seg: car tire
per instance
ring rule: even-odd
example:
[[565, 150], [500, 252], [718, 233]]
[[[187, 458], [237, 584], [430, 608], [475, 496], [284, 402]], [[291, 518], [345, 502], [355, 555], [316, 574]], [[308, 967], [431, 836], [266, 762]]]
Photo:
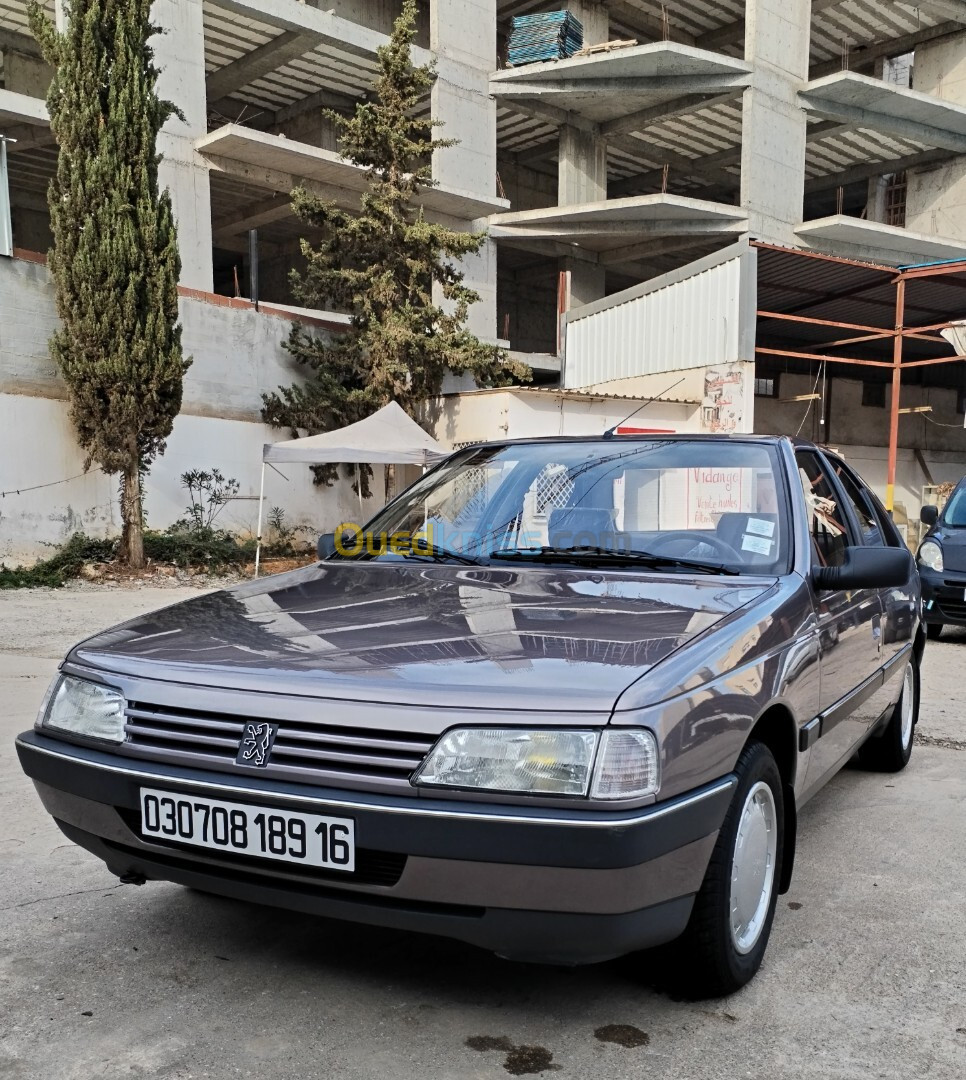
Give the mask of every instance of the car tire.
[[760, 967], [773, 924], [782, 867], [784, 830], [783, 782], [774, 756], [765, 745], [754, 740], [745, 747], [734, 770], [738, 780], [732, 800], [720, 830], [701, 889], [697, 895], [685, 934], [672, 945], [674, 965], [673, 990], [690, 999], [721, 997], [734, 992], [751, 980]]
[[926, 627], [927, 636], [931, 640], [938, 640], [941, 636], [945, 624], [937, 623], [929, 623]]
[[908, 660], [903, 677], [903, 688], [898, 700], [881, 735], [873, 736], [860, 748], [859, 759], [861, 766], [872, 771], [897, 772], [905, 768], [911, 756], [915, 727], [918, 722], [920, 695], [920, 677], [918, 660], [914, 652]]

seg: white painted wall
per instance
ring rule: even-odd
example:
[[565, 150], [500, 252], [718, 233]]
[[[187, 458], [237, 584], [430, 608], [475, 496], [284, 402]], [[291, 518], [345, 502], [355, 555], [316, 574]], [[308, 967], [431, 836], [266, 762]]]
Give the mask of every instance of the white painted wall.
[[[445, 396], [434, 434], [445, 446], [454, 447], [464, 443], [502, 439], [564, 435], [596, 435], [619, 423], [647, 399], [575, 395], [551, 391], [537, 392], [526, 390], [499, 389], [467, 392]], [[697, 404], [662, 403], [651, 404], [640, 418], [629, 422], [640, 426], [665, 428], [680, 432], [699, 431], [701, 410]]]
[[[49, 549], [80, 529], [94, 536], [114, 536], [120, 526], [115, 479], [94, 474], [30, 492], [25, 489], [82, 474], [84, 461], [68, 420], [64, 388], [49, 357], [46, 343], [56, 323], [52, 290], [44, 265], [0, 258], [0, 491], [21, 490], [0, 499], [0, 559], [9, 563], [29, 560], [49, 553]], [[188, 499], [177, 478], [187, 469], [215, 467], [240, 482], [243, 497], [258, 494], [262, 444], [288, 436], [260, 423], [261, 393], [294, 382], [299, 373], [280, 345], [290, 326], [289, 320], [251, 310], [181, 298], [184, 350], [194, 360], [186, 378], [183, 411], [176, 421], [165, 455], [156, 463], [147, 481], [146, 500], [149, 527], [164, 528], [183, 515]], [[268, 469], [265, 504], [283, 506], [287, 520], [322, 532], [345, 520], [359, 520], [359, 501], [347, 481], [328, 488], [314, 487], [308, 466], [284, 466], [287, 479]], [[228, 504], [218, 520], [241, 532], [254, 530], [258, 505], [252, 498]], [[367, 517], [383, 500], [373, 497], [365, 508]], [[381, 490], [378, 471], [374, 485]]]

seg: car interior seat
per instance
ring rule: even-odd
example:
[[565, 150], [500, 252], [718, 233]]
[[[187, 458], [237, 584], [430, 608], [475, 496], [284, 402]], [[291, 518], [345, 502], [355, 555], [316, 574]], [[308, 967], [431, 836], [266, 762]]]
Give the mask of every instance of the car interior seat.
[[566, 506], [552, 509], [548, 521], [548, 537], [550, 546], [557, 547], [589, 546], [616, 547], [616, 511], [612, 509], [582, 506]]

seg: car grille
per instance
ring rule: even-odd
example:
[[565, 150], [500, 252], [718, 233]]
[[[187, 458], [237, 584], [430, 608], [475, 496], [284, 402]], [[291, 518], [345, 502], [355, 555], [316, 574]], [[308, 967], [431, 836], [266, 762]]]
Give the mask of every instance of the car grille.
[[959, 600], [954, 600], [940, 597], [937, 601], [937, 605], [942, 616], [952, 621], [961, 621], [966, 622], [966, 602]]
[[[267, 767], [257, 769], [257, 773], [313, 782], [375, 781], [384, 784], [406, 784], [437, 739], [435, 735], [391, 732], [316, 723], [281, 721]], [[137, 702], [127, 703], [124, 752], [157, 760], [181, 761], [205, 767], [233, 771], [245, 723], [256, 718], [171, 708]]]
[[[155, 836], [143, 838], [152, 845], [182, 852], [186, 855], [207, 863], [253, 870], [262, 874], [285, 878], [330, 880], [350, 884], [392, 887], [397, 884], [405, 868], [408, 856], [404, 853], [388, 852], [356, 847], [354, 872], [347, 872], [317, 867], [299, 866], [259, 857], [211, 849], [200, 850], [194, 846], [181, 844]], [[134, 833], [141, 834], [141, 816], [138, 810], [123, 809], [118, 812]]]

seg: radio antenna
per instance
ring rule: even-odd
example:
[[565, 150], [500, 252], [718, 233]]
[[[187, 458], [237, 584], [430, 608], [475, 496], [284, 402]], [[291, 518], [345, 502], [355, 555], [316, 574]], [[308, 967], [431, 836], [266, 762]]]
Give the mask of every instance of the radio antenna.
[[603, 438], [608, 439], [613, 438], [618, 428], [639, 413], [649, 405], [660, 398], [666, 393], [673, 389], [682, 382], [686, 380], [682, 377], [663, 390], [646, 401], [625, 418], [607, 430], [603, 434]]

